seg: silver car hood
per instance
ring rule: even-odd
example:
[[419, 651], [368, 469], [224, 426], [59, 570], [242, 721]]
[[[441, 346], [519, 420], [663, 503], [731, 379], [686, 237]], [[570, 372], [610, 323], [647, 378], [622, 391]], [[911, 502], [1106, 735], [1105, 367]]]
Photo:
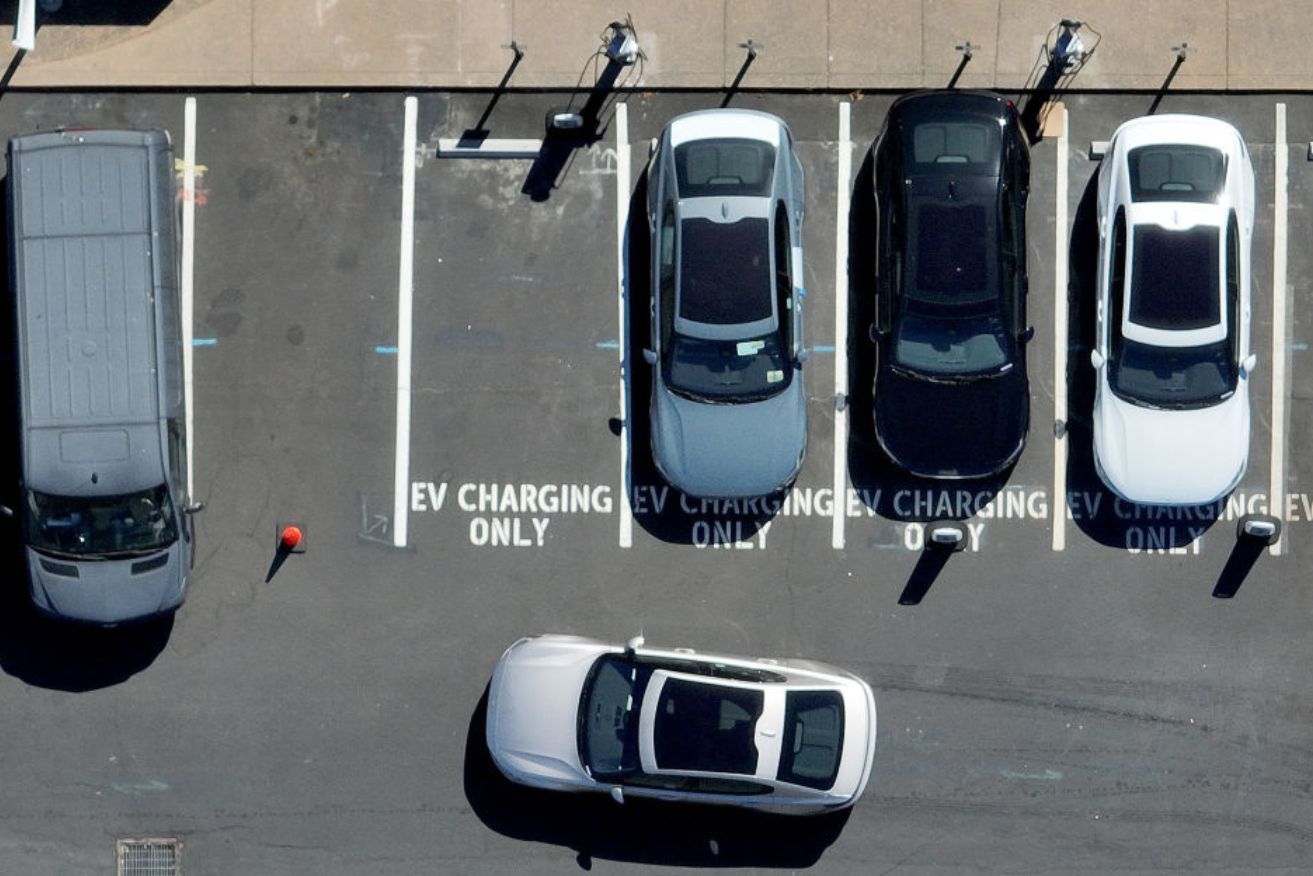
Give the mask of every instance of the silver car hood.
[[752, 497], [770, 494], [788, 484], [797, 475], [806, 443], [806, 401], [801, 370], [796, 372], [786, 390], [764, 401], [734, 404], [706, 404], [674, 395], [660, 381], [654, 390], [652, 408], [652, 444], [655, 460], [665, 477], [677, 488], [692, 497]]
[[[44, 555], [30, 548], [26, 550], [32, 596], [38, 607], [51, 615], [70, 620], [109, 625], [148, 617], [177, 607], [184, 598], [187, 576], [180, 539], [160, 554], [124, 559], [77, 561]], [[67, 573], [75, 569], [76, 576]]]
[[491, 682], [488, 705], [487, 740], [490, 753], [503, 772], [519, 782], [548, 787], [592, 785], [579, 759], [577, 738], [578, 712], [583, 683], [598, 656], [614, 649], [600, 643], [569, 637], [542, 637], [522, 641], [513, 646], [499, 664]]

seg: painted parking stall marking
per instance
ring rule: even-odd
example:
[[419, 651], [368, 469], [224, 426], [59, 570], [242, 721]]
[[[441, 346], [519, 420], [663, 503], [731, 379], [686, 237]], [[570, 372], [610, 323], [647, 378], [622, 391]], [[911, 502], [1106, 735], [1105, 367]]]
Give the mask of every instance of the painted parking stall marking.
[[[1067, 382], [1068, 270], [1068, 206], [1069, 116], [1066, 107], [1061, 105], [1057, 143], [1054, 281], [1054, 422], [1053, 494], [1060, 497], [1066, 493], [1067, 446], [1066, 423], [1068, 416]], [[1065, 550], [1065, 515], [1054, 513], [1052, 523], [1052, 551]]]
[[[1270, 469], [1270, 494], [1274, 500], [1273, 505], [1279, 509], [1286, 505], [1283, 495], [1285, 488], [1285, 454], [1287, 419], [1286, 397], [1287, 391], [1287, 364], [1289, 357], [1288, 315], [1287, 308], [1288, 159], [1285, 103], [1276, 103], [1275, 108], [1275, 181], [1274, 214], [1272, 357], [1273, 361]], [[1282, 537], [1268, 549], [1273, 556], [1281, 555], [1286, 538]]]
[[417, 97], [409, 96], [404, 101], [403, 172], [399, 266], [398, 321], [396, 388], [396, 418], [394, 470], [393, 546], [406, 547], [408, 532], [411, 396], [412, 328], [414, 249], [414, 219], [417, 124]]
[[627, 222], [630, 206], [630, 186], [631, 168], [628, 129], [627, 103], [621, 101], [615, 107], [616, 147], [616, 228], [617, 250], [617, 300], [618, 340], [615, 344], [620, 372], [619, 396], [621, 504], [618, 538], [620, 548], [631, 548], [633, 515], [629, 495], [632, 473], [629, 444], [632, 433], [628, 424], [630, 400], [628, 353], [625, 341], [628, 322], [628, 272]]
[[[837, 495], [845, 488], [848, 479], [847, 466], [848, 425], [847, 421], [848, 365], [846, 344], [848, 329], [848, 292], [849, 288], [848, 265], [848, 248], [851, 168], [852, 160], [851, 125], [851, 102], [844, 101], [839, 104], [839, 128], [836, 227], [836, 247], [834, 375], [835, 425], [833, 440], [833, 487], [831, 495]], [[844, 515], [834, 514], [832, 518], [832, 547], [838, 551], [845, 547]]]

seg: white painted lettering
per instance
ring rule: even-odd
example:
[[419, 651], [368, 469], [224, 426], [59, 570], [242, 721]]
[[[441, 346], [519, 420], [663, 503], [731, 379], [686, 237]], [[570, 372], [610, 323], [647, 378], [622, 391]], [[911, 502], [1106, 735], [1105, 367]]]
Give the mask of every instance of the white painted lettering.
[[757, 532], [757, 547], [762, 550], [764, 550], [766, 546], [766, 540], [767, 534], [773, 523], [773, 521], [764, 521]]
[[411, 487], [411, 499], [410, 510], [413, 512], [423, 512], [429, 510], [425, 505], [424, 482], [412, 482]]
[[469, 534], [470, 542], [476, 546], [483, 546], [487, 544], [489, 540], [489, 525], [486, 518], [476, 517], [471, 519], [469, 527]]
[[918, 551], [924, 548], [924, 528], [922, 524], [913, 522], [905, 525], [903, 532], [903, 539], [905, 548], [911, 551]]
[[985, 526], [985, 523], [972, 523], [968, 522], [966, 526], [970, 540], [969, 545], [970, 551], [974, 552], [978, 552], [980, 548], [980, 537]]
[[531, 521], [535, 531], [536, 543], [540, 548], [544, 543], [545, 539], [545, 535], [549, 522], [549, 518], [542, 518], [534, 517]]
[[457, 497], [458, 505], [462, 511], [471, 512], [478, 510], [477, 505], [471, 500], [467, 498], [467, 494], [475, 491], [476, 485], [469, 483], [461, 485], [458, 490]]
[[699, 519], [694, 522], [692, 529], [691, 538], [695, 547], [699, 549], [703, 549], [707, 547], [710, 542], [710, 526], [706, 520]]

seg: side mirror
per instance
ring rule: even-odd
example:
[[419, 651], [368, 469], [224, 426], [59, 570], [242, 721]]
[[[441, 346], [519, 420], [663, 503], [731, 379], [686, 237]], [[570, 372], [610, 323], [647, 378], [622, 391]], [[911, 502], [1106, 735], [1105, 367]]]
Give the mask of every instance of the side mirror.
[[183, 507], [183, 513], [189, 515], [198, 513], [206, 507], [204, 502], [194, 502]]
[[878, 343], [879, 339], [880, 333], [875, 323], [868, 324], [868, 337], [872, 343]]
[[1257, 355], [1252, 353], [1245, 358], [1241, 364], [1242, 375], [1247, 378], [1253, 371], [1256, 367], [1257, 363]]
[[609, 793], [612, 800], [619, 804], [624, 804], [624, 796], [623, 789], [619, 786], [612, 786]]
[[640, 634], [627, 641], [625, 647], [625, 653], [631, 655], [635, 653], [637, 649], [643, 646], [645, 642], [644, 637]]
[[1106, 363], [1106, 359], [1101, 352], [1096, 349], [1091, 351], [1090, 358], [1090, 362], [1096, 371], [1102, 370]]
[[1029, 326], [1019, 334], [1019, 341], [1022, 343], [1028, 343], [1033, 339], [1035, 332], [1034, 326]]
[[14, 518], [14, 510], [10, 507], [6, 505], [0, 505], [0, 516], [7, 518]]
[[649, 365], [654, 366], [658, 363], [658, 358], [656, 352], [648, 348], [644, 348], [642, 351], [643, 359]]
[[803, 347], [798, 353], [795, 359], [796, 364], [800, 366], [810, 359], [813, 353], [813, 349], [809, 347]]

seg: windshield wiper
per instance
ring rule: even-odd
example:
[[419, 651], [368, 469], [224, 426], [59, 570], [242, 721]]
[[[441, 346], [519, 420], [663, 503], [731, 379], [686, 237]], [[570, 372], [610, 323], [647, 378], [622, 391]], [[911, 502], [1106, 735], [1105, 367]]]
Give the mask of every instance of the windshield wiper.
[[42, 545], [32, 545], [31, 547], [39, 553], [63, 559], [71, 559], [75, 560], [89, 558], [98, 558], [95, 554], [79, 552], [67, 551]]

